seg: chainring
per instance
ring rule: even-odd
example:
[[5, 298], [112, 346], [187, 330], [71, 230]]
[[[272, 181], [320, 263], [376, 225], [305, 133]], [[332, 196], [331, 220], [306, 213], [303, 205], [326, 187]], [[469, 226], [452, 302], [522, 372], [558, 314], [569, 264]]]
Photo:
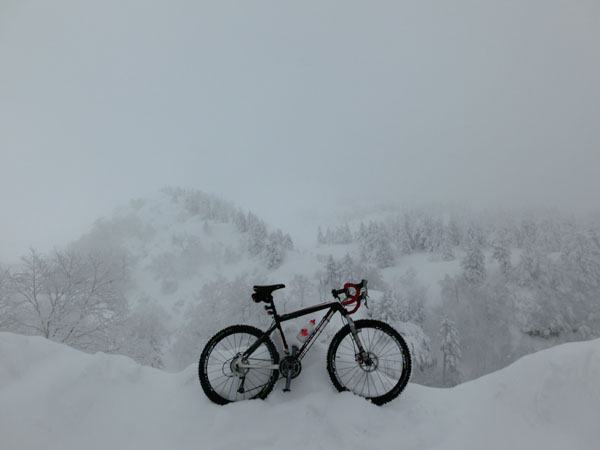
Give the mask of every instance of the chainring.
[[281, 360], [279, 370], [281, 374], [286, 379], [289, 373], [292, 379], [297, 377], [301, 371], [301, 362], [296, 357], [292, 356], [286, 356]]

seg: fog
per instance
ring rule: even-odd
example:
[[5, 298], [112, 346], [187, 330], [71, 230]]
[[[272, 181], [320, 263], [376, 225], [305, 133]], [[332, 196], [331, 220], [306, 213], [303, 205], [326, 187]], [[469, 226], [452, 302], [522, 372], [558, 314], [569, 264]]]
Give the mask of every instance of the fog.
[[383, 201], [452, 203], [479, 208], [547, 206], [577, 213], [596, 209], [600, 165], [600, 4], [594, 1], [402, 2], [207, 2], [175, 1], [86, 2], [59, 0], [53, 2], [5, 1], [0, 4], [0, 262], [15, 260], [31, 245], [44, 248], [66, 243], [88, 229], [93, 220], [122, 204], [168, 185], [196, 188], [224, 197], [242, 207], [252, 209], [274, 225], [294, 230], [302, 217], [336, 211], [340, 207]]

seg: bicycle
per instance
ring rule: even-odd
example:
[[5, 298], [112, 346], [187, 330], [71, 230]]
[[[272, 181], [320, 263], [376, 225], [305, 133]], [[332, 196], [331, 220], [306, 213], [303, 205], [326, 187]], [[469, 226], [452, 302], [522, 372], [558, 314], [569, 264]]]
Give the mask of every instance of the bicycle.
[[[367, 280], [362, 280], [359, 284], [346, 283], [343, 289], [331, 290], [335, 301], [320, 304], [285, 314], [279, 315], [275, 306], [272, 293], [276, 290], [284, 288], [284, 284], [253, 287], [252, 299], [257, 303], [264, 302], [266, 313], [274, 318], [266, 332], [249, 325], [234, 325], [220, 331], [211, 338], [203, 349], [199, 363], [199, 379], [204, 392], [211, 401], [221, 405], [241, 400], [258, 398], [265, 399], [275, 386], [280, 374], [286, 381], [284, 391], [290, 391], [291, 380], [301, 373], [301, 361], [337, 311], [346, 323], [334, 336], [327, 351], [327, 370], [333, 384], [338, 391], [350, 391], [379, 405], [389, 402], [398, 396], [405, 388], [411, 375], [412, 365], [410, 352], [404, 339], [393, 327], [381, 321], [366, 319], [353, 321], [350, 315], [356, 312], [364, 300], [366, 308], [368, 299]], [[307, 337], [300, 349], [293, 344], [291, 351], [280, 323], [323, 310], [329, 310]], [[280, 335], [284, 354], [282, 360], [270, 336], [277, 329]], [[345, 308], [354, 304], [352, 311]]]

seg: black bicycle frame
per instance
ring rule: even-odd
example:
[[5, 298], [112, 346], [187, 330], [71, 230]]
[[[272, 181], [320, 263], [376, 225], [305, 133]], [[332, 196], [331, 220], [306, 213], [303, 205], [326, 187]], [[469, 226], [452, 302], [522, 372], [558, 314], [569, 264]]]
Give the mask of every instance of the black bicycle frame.
[[273, 311], [274, 320], [268, 330], [243, 353], [243, 357], [246, 358], [252, 354], [276, 329], [279, 331], [286, 354], [290, 352], [280, 323], [326, 309], [330, 309], [308, 337], [296, 356], [300, 360], [304, 357], [314, 342], [324, 329], [335, 312], [339, 312], [347, 319], [348, 313], [344, 306], [338, 301], [334, 301], [317, 305], [303, 309], [279, 316], [277, 313], [273, 302], [270, 302], [268, 307]]

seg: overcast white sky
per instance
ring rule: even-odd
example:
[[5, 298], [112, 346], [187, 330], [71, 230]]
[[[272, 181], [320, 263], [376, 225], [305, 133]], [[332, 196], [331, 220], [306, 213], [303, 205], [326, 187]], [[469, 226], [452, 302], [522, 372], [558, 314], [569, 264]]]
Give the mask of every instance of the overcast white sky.
[[159, 1], [0, 0], [0, 261], [14, 260], [30, 245], [45, 247], [63, 244], [80, 236], [98, 216], [109, 214], [114, 207], [168, 185], [199, 188], [256, 211], [274, 225], [284, 226], [299, 214], [349, 203], [391, 199], [403, 202], [449, 202], [480, 207], [542, 205], [580, 212], [596, 208], [600, 184], [600, 1], [414, 1], [410, 2]]

